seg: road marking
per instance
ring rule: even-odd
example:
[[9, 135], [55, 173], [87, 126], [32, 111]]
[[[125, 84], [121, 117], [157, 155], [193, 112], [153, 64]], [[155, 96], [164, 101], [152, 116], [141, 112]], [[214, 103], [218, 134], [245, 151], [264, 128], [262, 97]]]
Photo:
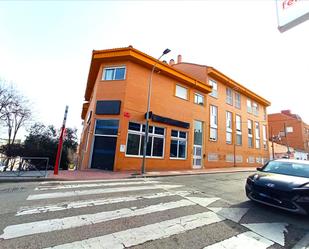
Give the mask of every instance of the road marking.
[[142, 180], [146, 181], [149, 179], [145, 178], [127, 178], [125, 179], [101, 179], [93, 180], [81, 180], [63, 181], [49, 181], [41, 182], [40, 185], [52, 185], [56, 183], [59, 184], [64, 183], [62, 184], [69, 183], [87, 183], [104, 182], [117, 182], [134, 181], [142, 181]]
[[51, 190], [66, 189], [81, 188], [100, 187], [108, 186], [112, 186], [133, 185], [152, 184], [156, 184], [161, 182], [155, 181], [143, 181], [141, 182], [119, 182], [101, 183], [82, 184], [70, 184], [54, 186], [40, 186], [35, 188], [36, 191]]
[[32, 214], [51, 212], [71, 209], [89, 207], [93, 206], [104, 205], [123, 202], [134, 201], [144, 199], [151, 199], [163, 197], [180, 195], [183, 196], [191, 194], [187, 191], [177, 191], [173, 192], [161, 192], [153, 194], [140, 195], [132, 195], [124, 197], [112, 198], [97, 199], [93, 200], [89, 200], [70, 202], [65, 202], [59, 203], [52, 205], [33, 207], [21, 207], [15, 216], [27, 215]]
[[136, 191], [144, 190], [165, 189], [170, 189], [174, 188], [183, 187], [183, 185], [162, 185], [158, 184], [160, 185], [148, 186], [143, 186], [125, 187], [113, 188], [101, 189], [83, 190], [63, 192], [55, 192], [51, 193], [39, 194], [29, 195], [27, 199], [28, 200], [33, 200], [46, 199], [53, 198], [68, 197], [86, 195], [100, 194], [109, 193], [121, 192]]
[[248, 228], [254, 232], [262, 236], [279, 244], [283, 246], [285, 245], [285, 239], [284, 232], [287, 232], [286, 226], [288, 226], [288, 224], [286, 223], [254, 223], [250, 224], [241, 224], [244, 226]]
[[309, 249], [309, 233], [307, 234], [295, 245], [294, 246], [292, 249]]
[[179, 200], [181, 201], [170, 202], [153, 205], [144, 208], [136, 209], [135, 207], [127, 208], [122, 209], [91, 214], [82, 215], [67, 217], [59, 219], [53, 219], [21, 224], [13, 225], [9, 226], [4, 229], [4, 233], [0, 237], [0, 238], [7, 239], [15, 238], [23, 236], [54, 231], [57, 230], [69, 229], [71, 228], [85, 226], [117, 219], [138, 216], [156, 212], [164, 211], [181, 207], [192, 206], [196, 204], [188, 200]]
[[250, 208], [217, 208], [209, 207], [207, 208], [220, 215], [224, 217], [237, 223], [241, 220], [242, 217], [246, 214], [249, 209]]
[[160, 239], [167, 238], [173, 235], [180, 234], [194, 229], [200, 227], [214, 223], [219, 222], [225, 220], [212, 212], [205, 212], [192, 215], [182, 217], [144, 226], [126, 230], [106, 235], [70, 243], [48, 248], [49, 249], [89, 249], [93, 248], [108, 249], [121, 249], [129, 247], [134, 246], [150, 241]]
[[212, 203], [220, 199], [221, 198], [214, 198], [198, 197], [184, 197], [187, 199], [201, 206], [206, 207]]
[[206, 249], [241, 249], [248, 248], [261, 249], [265, 249], [274, 244], [274, 242], [268, 240], [260, 236], [259, 235], [249, 231], [249, 232], [242, 233], [238, 235], [214, 244], [203, 248]]

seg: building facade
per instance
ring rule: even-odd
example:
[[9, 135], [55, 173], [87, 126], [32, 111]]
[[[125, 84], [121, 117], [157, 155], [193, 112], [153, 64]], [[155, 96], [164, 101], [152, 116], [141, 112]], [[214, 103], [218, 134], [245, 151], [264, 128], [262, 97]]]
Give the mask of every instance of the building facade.
[[262, 164], [269, 159], [267, 116], [266, 108], [270, 105], [270, 102], [259, 96], [212, 67], [207, 66], [181, 62], [180, 56], [177, 63], [172, 66], [187, 73], [188, 73], [201, 80], [209, 83], [213, 88], [211, 93], [207, 97], [205, 108], [205, 113], [209, 120], [206, 125], [205, 138], [206, 153], [205, 157], [205, 167], [219, 167], [246, 166]]
[[[217, 70], [203, 66], [198, 66], [203, 72], [197, 74], [180, 66], [182, 63], [175, 64], [158, 61], [152, 57], [137, 50], [130, 46], [126, 48], [93, 51], [82, 112], [82, 117], [84, 125], [81, 137], [79, 160], [79, 167], [83, 169], [94, 168], [117, 171], [140, 171], [142, 160], [145, 127], [144, 127], [147, 104], [148, 83], [152, 67], [156, 63], [156, 69], [153, 75], [151, 94], [149, 139], [147, 146], [146, 171], [153, 170], [166, 170], [199, 169], [209, 167], [244, 166], [249, 164], [255, 166], [268, 157], [268, 146], [263, 147], [264, 140], [263, 125], [267, 123], [266, 108], [270, 103], [225, 76]], [[247, 100], [252, 101], [251, 108], [247, 113]], [[228, 100], [230, 95], [232, 90], [232, 99]], [[247, 145], [249, 139], [251, 147]]]
[[291, 146], [296, 150], [304, 152], [309, 154], [309, 125], [302, 121], [301, 117], [299, 115], [291, 113], [291, 110], [283, 110], [279, 113], [268, 114], [269, 129], [270, 137], [273, 137], [277, 143], [284, 145], [288, 147]]

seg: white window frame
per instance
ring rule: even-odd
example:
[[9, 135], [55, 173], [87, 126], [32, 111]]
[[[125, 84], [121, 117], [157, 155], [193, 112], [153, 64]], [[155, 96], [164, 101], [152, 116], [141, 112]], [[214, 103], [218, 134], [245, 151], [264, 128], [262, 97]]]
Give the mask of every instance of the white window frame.
[[[175, 96], [182, 99], [187, 100], [188, 100], [188, 96], [189, 96], [188, 92], [188, 88], [185, 87], [181, 85], [177, 84], [176, 83], [175, 92]], [[177, 90], [178, 88], [186, 90], [186, 96], [184, 99], [184, 97], [177, 94]]]
[[230, 105], [233, 105], [233, 91], [232, 89], [227, 87], [226, 90], [226, 103]]
[[[187, 149], [188, 141], [187, 143], [188, 136], [188, 132], [186, 131], [172, 129], [171, 134], [171, 139], [170, 137], [171, 141], [173, 141], [171, 140], [177, 141], [177, 156], [175, 157], [171, 157], [170, 155], [170, 159], [177, 160], [186, 160], [187, 158]], [[185, 157], [183, 158], [184, 157], [179, 157], [179, 143], [180, 141], [185, 142]], [[184, 132], [186, 134], [186, 138], [184, 138], [180, 137], [180, 132]], [[173, 136], [172, 135], [172, 131], [177, 131], [177, 137]]]
[[[248, 126], [248, 147], [250, 148], [254, 148], [253, 139], [253, 122], [252, 120], [248, 120], [247, 124]], [[251, 143], [251, 147], [249, 143], [249, 142], [250, 138], [252, 142]], [[251, 135], [249, 131], [251, 130]]]
[[213, 86], [212, 87], [212, 92], [208, 94], [210, 95], [208, 96], [211, 96], [215, 98], [218, 98], [218, 85], [216, 81], [212, 79], [209, 79], [209, 85]]
[[252, 113], [252, 101], [249, 99], [248, 98], [246, 103], [247, 105], [247, 111], [248, 113]]
[[241, 109], [241, 94], [237, 92], [235, 92], [235, 106], [237, 109]]
[[261, 148], [260, 141], [260, 127], [259, 122], [255, 122], [255, 147], [256, 149], [260, 149]]
[[[218, 139], [218, 107], [213, 105], [210, 105], [210, 130], [209, 139], [212, 141], [217, 141]], [[211, 130], [215, 130], [216, 136], [217, 137], [213, 138], [211, 136]], [[215, 113], [214, 111], [215, 109]]]
[[[232, 134], [232, 122], [233, 116], [232, 112], [226, 111], [226, 143], [228, 144], [232, 144], [232, 139], [233, 141]], [[230, 138], [230, 140], [227, 139]]]
[[[107, 67], [103, 68], [103, 69], [102, 79], [100, 80], [106, 81], [110, 81], [125, 80], [126, 78], [126, 66], [113, 66], [111, 67]], [[113, 74], [113, 79], [105, 79], [106, 71], [106, 70], [110, 70], [112, 69], [116, 70], [120, 68], [124, 68], [125, 70], [124, 74], [124, 78], [122, 79], [115, 79], [116, 73]]]
[[267, 129], [266, 125], [263, 125], [262, 128], [262, 133], [263, 131], [262, 137], [263, 135], [263, 146], [264, 150], [267, 150], [268, 149], [267, 138]]
[[[237, 136], [236, 139], [235, 144], [240, 146], [242, 145], [242, 130], [241, 116], [237, 114], [236, 113], [235, 119], [236, 135]], [[241, 141], [239, 144], [237, 142], [237, 137], [240, 137], [240, 141]]]
[[258, 116], [259, 114], [259, 107], [258, 103], [254, 102], [252, 102], [252, 111], [255, 116]]
[[[194, 103], [199, 105], [204, 106], [205, 104], [205, 99], [204, 95], [198, 93], [194, 93]], [[202, 102], [199, 102], [199, 99], [202, 99]]]
[[[149, 130], [148, 136], [153, 138], [152, 139], [151, 150], [151, 154], [150, 156], [146, 155], [147, 158], [163, 159], [164, 158], [165, 146], [165, 142], [166, 128], [157, 126], [150, 125], [153, 127], [153, 131], [151, 133]], [[142, 132], [143, 126], [144, 124], [139, 123], [137, 122], [131, 121], [128, 123], [128, 128], [126, 144], [125, 156], [128, 157], [137, 157], [139, 158], [143, 157], [143, 154], [134, 155], [130, 154], [127, 154], [127, 151], [129, 134], [138, 135], [140, 136], [139, 144], [138, 153], [140, 153], [142, 144], [142, 137], [145, 136], [145, 132], [143, 130]], [[154, 139], [155, 137], [159, 138], [163, 138], [163, 142], [162, 155], [161, 157], [153, 156], [153, 147]], [[138, 131], [133, 130], [129, 130], [129, 124], [130, 122], [132, 123], [139, 124], [140, 126], [140, 130]], [[155, 134], [155, 130], [156, 126], [158, 128], [163, 128], [164, 130], [164, 135], [159, 134]]]

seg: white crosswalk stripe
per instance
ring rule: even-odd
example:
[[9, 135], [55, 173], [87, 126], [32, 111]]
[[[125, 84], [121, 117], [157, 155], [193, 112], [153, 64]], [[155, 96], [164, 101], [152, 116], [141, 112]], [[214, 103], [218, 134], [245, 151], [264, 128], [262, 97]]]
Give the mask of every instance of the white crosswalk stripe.
[[81, 201], [69, 202], [65, 202], [59, 203], [52, 205], [41, 206], [35, 207], [21, 207], [17, 213], [16, 216], [26, 215], [33, 214], [50, 212], [57, 211], [66, 210], [74, 208], [80, 208], [111, 204], [125, 202], [134, 201], [144, 199], [153, 199], [162, 197], [177, 196], [175, 195], [184, 196], [191, 193], [187, 191], [176, 191], [174, 192], [159, 192], [154, 194], [144, 195], [131, 195], [123, 197], [113, 198], [106, 198]]
[[157, 181], [139, 181], [135, 182], [110, 182], [98, 183], [80, 184], [63, 184], [56, 186], [40, 186], [34, 189], [37, 191], [48, 190], [73, 189], [76, 188], [82, 188], [101, 187], [115, 186], [132, 185], [138, 185], [151, 184], [155, 184], [160, 183]]
[[57, 219], [46, 220], [28, 223], [9, 226], [4, 229], [4, 233], [0, 237], [0, 238], [7, 239], [15, 238], [27, 235], [54, 231], [94, 224], [117, 219], [143, 215], [156, 212], [164, 211], [181, 207], [197, 205], [191, 201], [185, 200], [180, 200], [180, 201], [161, 203], [156, 205], [152, 205], [144, 208], [137, 209], [134, 207], [129, 208], [125, 208], [117, 210], [85, 215], [82, 215]]
[[48, 248], [59, 249], [84, 249], [88, 248], [115, 249], [129, 247], [141, 244], [150, 241], [158, 239], [167, 238], [173, 235], [183, 233], [190, 230], [206, 225], [222, 221], [224, 220], [212, 212], [206, 212], [200, 213], [194, 215], [190, 215], [182, 217], [153, 224], [114, 233], [102, 236], [57, 246]]
[[114, 188], [98, 189], [84, 190], [80, 190], [64, 192], [55, 192], [51, 193], [39, 194], [29, 195], [27, 199], [28, 200], [33, 200], [46, 199], [53, 198], [68, 197], [85, 195], [102, 194], [106, 193], [125, 192], [131, 191], [150, 190], [161, 189], [165, 189], [178, 188], [183, 186], [181, 185], [154, 185], [152, 186], [143, 186], [125, 187]]
[[234, 236], [230, 238], [214, 244], [203, 248], [206, 249], [242, 249], [246, 248], [259, 249], [265, 249], [274, 244], [274, 242], [268, 240], [252, 232], [246, 232], [235, 236]]

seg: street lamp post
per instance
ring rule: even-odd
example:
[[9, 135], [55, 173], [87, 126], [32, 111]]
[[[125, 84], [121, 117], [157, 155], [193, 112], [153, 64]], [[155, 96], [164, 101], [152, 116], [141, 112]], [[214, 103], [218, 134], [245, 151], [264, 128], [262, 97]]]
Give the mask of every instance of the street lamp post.
[[167, 49], [164, 50], [162, 54], [157, 60], [153, 66], [149, 79], [148, 84], [148, 88], [147, 107], [146, 118], [145, 131], [145, 135], [143, 149], [143, 154], [141, 170], [141, 174], [144, 174], [145, 172], [145, 165], [147, 146], [148, 142], [149, 126], [149, 119], [150, 103], [151, 95], [152, 79], [154, 71], [158, 62], [163, 56], [171, 51], [171, 50], [167, 48]]

